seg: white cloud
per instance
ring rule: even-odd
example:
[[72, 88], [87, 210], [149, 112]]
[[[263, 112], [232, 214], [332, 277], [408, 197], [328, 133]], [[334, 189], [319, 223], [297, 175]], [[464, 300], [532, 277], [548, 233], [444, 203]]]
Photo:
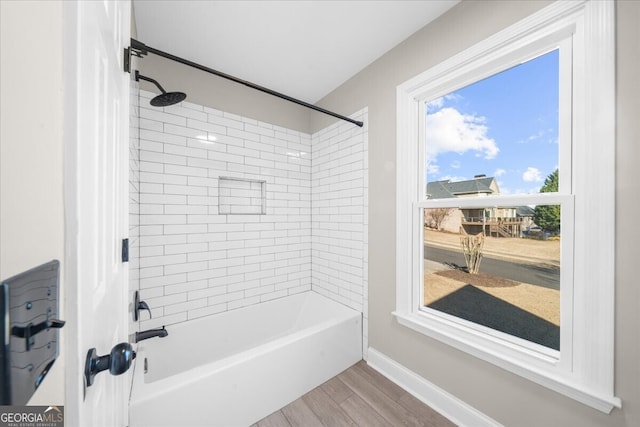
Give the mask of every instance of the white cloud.
[[537, 134], [531, 135], [528, 137], [528, 141], [533, 141], [537, 139], [541, 138], [545, 135], [545, 131], [543, 130], [539, 130]]
[[514, 195], [531, 194], [535, 194], [539, 193], [540, 187], [533, 187], [531, 188], [518, 188], [511, 192], [510, 194]]
[[523, 181], [528, 182], [540, 182], [544, 180], [541, 171], [534, 167], [528, 167], [526, 171], [523, 173], [522, 177]]
[[493, 175], [496, 177], [498, 177], [503, 176], [506, 172], [506, 170], [501, 168], [497, 168], [499, 169], [496, 169]]
[[463, 96], [456, 93], [451, 93], [444, 96], [444, 100], [456, 102], [464, 98], [463, 97]]
[[446, 95], [439, 97], [427, 102], [426, 106], [428, 112], [432, 112], [441, 108], [444, 106], [445, 101], [456, 102], [462, 99], [462, 96], [454, 93], [451, 93]]
[[427, 164], [427, 173], [430, 174], [438, 174], [439, 172], [439, 165], [435, 163], [429, 162]]
[[507, 187], [502, 185], [504, 183], [498, 180], [497, 182], [500, 190], [500, 195], [511, 195], [512, 193], [512, 191]]
[[552, 144], [557, 144], [557, 132], [555, 132], [553, 128], [549, 128], [545, 129], [540, 129], [537, 133], [530, 135], [524, 139], [521, 139], [515, 142], [518, 144], [525, 144], [539, 140], [542, 142], [546, 142]]
[[463, 114], [454, 108], [448, 107], [427, 115], [427, 154], [429, 159], [435, 160], [439, 153], [452, 152], [463, 154], [468, 151], [475, 151], [486, 159], [493, 159], [498, 154], [499, 149], [495, 141], [487, 136], [488, 128], [483, 117]]
[[435, 99], [428, 102], [427, 101], [426, 108], [427, 106], [427, 111], [431, 111], [436, 110], [442, 107], [444, 103], [444, 97], [440, 97]]
[[458, 161], [453, 161], [450, 165], [451, 168], [455, 169], [459, 169], [461, 167], [461, 163]]

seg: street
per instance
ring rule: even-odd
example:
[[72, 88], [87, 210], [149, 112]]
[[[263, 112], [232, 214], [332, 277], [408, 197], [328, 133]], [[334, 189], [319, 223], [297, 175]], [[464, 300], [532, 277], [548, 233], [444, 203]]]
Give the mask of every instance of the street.
[[[560, 281], [560, 267], [543, 266], [509, 261], [483, 256], [480, 266], [480, 273], [506, 278], [514, 281], [536, 285], [552, 289], [559, 289]], [[456, 265], [462, 267], [466, 267], [464, 256], [461, 250], [457, 251], [429, 245], [424, 245], [424, 255], [425, 259], [445, 264]]]

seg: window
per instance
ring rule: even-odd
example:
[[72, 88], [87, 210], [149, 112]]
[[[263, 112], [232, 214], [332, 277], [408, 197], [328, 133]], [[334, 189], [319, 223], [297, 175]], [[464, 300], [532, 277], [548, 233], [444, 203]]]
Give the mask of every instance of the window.
[[[560, 109], [570, 111], [570, 105], [560, 106], [560, 81], [565, 92], [570, 87], [570, 52], [565, 41], [551, 43], [548, 52], [533, 52], [533, 56], [516, 65], [449, 93], [426, 100], [424, 139], [426, 193], [416, 208], [424, 210], [424, 238], [423, 307], [427, 313], [433, 310], [488, 328], [487, 332], [499, 331], [526, 341], [512, 340], [522, 346], [537, 350], [559, 359], [560, 341], [560, 299], [571, 299], [571, 285], [560, 286], [561, 270], [561, 261], [567, 264], [572, 252], [571, 220], [561, 223], [562, 205], [545, 205], [549, 191], [563, 197], [563, 204], [572, 206], [573, 200], [570, 193], [570, 164], [559, 164], [559, 152], [570, 152], [570, 115], [565, 113], [560, 121]], [[570, 102], [570, 92], [562, 95], [563, 104]], [[447, 203], [436, 208], [429, 208], [435, 201]], [[546, 177], [550, 184], [542, 188]], [[565, 276], [565, 283], [571, 283], [571, 278]], [[559, 183], [560, 176], [563, 181], [561, 192]], [[498, 199], [510, 196], [505, 202]], [[490, 175], [477, 172], [490, 171]]]
[[614, 121], [613, 4], [611, 2], [558, 2], [418, 76], [398, 87], [397, 278], [396, 319], [402, 324], [606, 412], [621, 403], [613, 394], [613, 349]]

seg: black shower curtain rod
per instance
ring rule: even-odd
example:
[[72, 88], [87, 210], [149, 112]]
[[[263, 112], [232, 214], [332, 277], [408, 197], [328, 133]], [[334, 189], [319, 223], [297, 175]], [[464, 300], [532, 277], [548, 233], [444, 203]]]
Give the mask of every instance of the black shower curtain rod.
[[134, 54], [130, 51], [134, 49], [137, 56], [145, 55], [150, 52], [154, 54], [215, 75], [263, 92], [314, 110], [354, 124], [362, 128], [364, 122], [355, 120], [350, 118], [314, 105], [270, 89], [216, 70], [191, 61], [151, 47], [135, 39], [131, 38], [131, 46], [129, 51], [129, 55]]

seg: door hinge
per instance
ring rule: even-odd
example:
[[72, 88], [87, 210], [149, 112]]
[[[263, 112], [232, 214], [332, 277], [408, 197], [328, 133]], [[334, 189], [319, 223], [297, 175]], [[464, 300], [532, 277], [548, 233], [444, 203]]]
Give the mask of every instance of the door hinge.
[[128, 238], [122, 240], [122, 262], [128, 262], [129, 260], [129, 240]]

